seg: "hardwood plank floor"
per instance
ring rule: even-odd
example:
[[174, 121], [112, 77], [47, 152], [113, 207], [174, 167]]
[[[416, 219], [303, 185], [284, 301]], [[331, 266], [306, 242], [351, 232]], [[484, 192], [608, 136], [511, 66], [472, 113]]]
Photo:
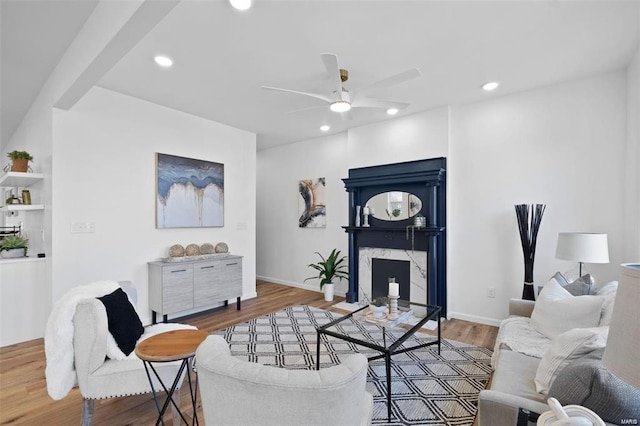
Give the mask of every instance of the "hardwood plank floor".
[[[52, 400], [47, 394], [44, 374], [45, 360], [43, 338], [0, 348], [0, 424], [59, 425], [80, 424], [82, 399], [78, 389], [73, 389], [67, 397], [59, 401]], [[180, 319], [180, 322], [188, 323], [210, 332], [298, 304], [304, 304], [325, 309], [343, 299], [339, 298], [332, 302], [325, 302], [321, 293], [270, 283], [257, 281], [258, 297], [242, 302], [242, 310], [236, 311], [234, 303], [224, 308]], [[154, 424], [157, 414], [152, 395], [147, 394], [128, 397], [96, 400], [94, 410], [94, 425], [141, 425]], [[449, 320], [442, 323], [442, 337], [492, 349], [498, 328], [459, 320]], [[190, 403], [188, 393], [184, 388], [181, 394], [181, 406], [188, 412]], [[171, 415], [166, 415], [166, 424], [171, 424]], [[200, 407], [198, 418], [203, 419]]]

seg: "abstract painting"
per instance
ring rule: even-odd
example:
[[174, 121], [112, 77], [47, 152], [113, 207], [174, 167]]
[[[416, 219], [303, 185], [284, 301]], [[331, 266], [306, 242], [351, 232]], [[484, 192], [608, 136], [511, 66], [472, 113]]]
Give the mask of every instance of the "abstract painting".
[[156, 153], [157, 176], [156, 207], [156, 228], [208, 227], [222, 227], [224, 223], [224, 165], [219, 163], [176, 156], [166, 154]]
[[325, 180], [325, 178], [323, 178], [299, 180], [298, 190], [300, 195], [299, 200], [299, 228], [326, 228]]

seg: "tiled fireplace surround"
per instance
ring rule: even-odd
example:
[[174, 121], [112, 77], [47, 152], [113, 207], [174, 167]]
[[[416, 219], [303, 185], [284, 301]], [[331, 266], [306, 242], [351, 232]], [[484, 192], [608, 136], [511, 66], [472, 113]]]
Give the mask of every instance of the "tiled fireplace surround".
[[[359, 252], [359, 282], [360, 302], [372, 299], [373, 266], [373, 259], [382, 259], [404, 261], [409, 263], [409, 272], [410, 278], [409, 293], [411, 302], [425, 303], [427, 299], [427, 252], [415, 250], [404, 250], [384, 248], [360, 247]], [[386, 282], [389, 277], [383, 277]]]

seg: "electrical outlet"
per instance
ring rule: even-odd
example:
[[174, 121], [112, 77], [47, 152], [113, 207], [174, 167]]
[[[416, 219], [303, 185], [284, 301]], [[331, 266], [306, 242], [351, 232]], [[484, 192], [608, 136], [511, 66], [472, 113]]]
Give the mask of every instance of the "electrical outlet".
[[493, 287], [488, 287], [487, 290], [487, 297], [490, 298], [495, 298], [495, 288]]
[[95, 222], [75, 222], [71, 224], [71, 233], [95, 233]]

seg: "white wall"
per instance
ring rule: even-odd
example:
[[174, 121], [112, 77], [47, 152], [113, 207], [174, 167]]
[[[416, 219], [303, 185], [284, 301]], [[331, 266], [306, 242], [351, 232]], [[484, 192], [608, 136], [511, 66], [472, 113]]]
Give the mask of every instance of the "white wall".
[[[507, 315], [507, 299], [522, 296], [523, 262], [514, 209], [514, 203], [542, 203], [547, 205], [538, 236], [534, 274], [535, 283], [542, 284], [557, 270], [566, 271], [575, 265], [554, 258], [558, 232], [568, 231], [609, 233], [611, 263], [607, 265], [589, 265], [601, 282], [615, 279], [622, 256], [624, 236], [622, 223], [623, 213], [626, 101], [625, 72], [619, 72], [515, 94], [453, 108], [452, 135], [450, 146], [449, 201], [451, 206], [448, 239], [451, 249], [448, 268], [449, 284], [449, 306], [452, 314], [468, 319], [501, 318]], [[488, 299], [486, 295], [488, 286], [496, 288], [496, 299]]]
[[[593, 265], [592, 269], [601, 281], [615, 279], [625, 248], [623, 228], [625, 181], [624, 163], [626, 140], [627, 93], [625, 72], [619, 71], [582, 80], [510, 95], [471, 104], [439, 109], [353, 129], [326, 148], [334, 151], [335, 163], [317, 162], [312, 140], [258, 152], [258, 210], [267, 209], [273, 198], [279, 199], [284, 184], [290, 193], [287, 211], [266, 218], [260, 213], [257, 224], [258, 252], [257, 274], [267, 279], [298, 284], [303, 277], [308, 258], [297, 256], [276, 256], [266, 253], [272, 247], [297, 247], [305, 254], [327, 247], [347, 247], [346, 235], [326, 232], [321, 241], [315, 242], [296, 229], [295, 187], [300, 171], [313, 167], [313, 176], [339, 172], [346, 178], [349, 168], [361, 167], [442, 156], [447, 157], [448, 177], [448, 270], [449, 312], [451, 316], [493, 324], [507, 316], [508, 298], [522, 296], [523, 262], [513, 205], [520, 203], [544, 203], [548, 205], [540, 230], [534, 274], [537, 283], [543, 284], [554, 272], [570, 270], [572, 263], [554, 259], [557, 233], [561, 231], [605, 232], [609, 234], [611, 263], [607, 265]], [[347, 192], [332, 202], [344, 206], [342, 224], [346, 223]], [[487, 298], [488, 286], [496, 288], [496, 299]], [[343, 164], [343, 170], [335, 170], [336, 163]], [[275, 180], [286, 183], [274, 185]]]
[[448, 108], [441, 108], [424, 112], [348, 130], [348, 168], [355, 168], [386, 164], [438, 157], [446, 157], [448, 153]]
[[[260, 279], [319, 291], [318, 280], [310, 280], [305, 283], [304, 279], [315, 274], [306, 265], [319, 260], [314, 252], [319, 251], [324, 255], [336, 247], [346, 256], [348, 248], [348, 238], [342, 227], [348, 224], [348, 196], [341, 179], [347, 177], [349, 168], [432, 157], [446, 156], [447, 109], [443, 108], [368, 126], [352, 129], [348, 132], [259, 151], [258, 158], [257, 272]], [[297, 186], [299, 179], [327, 177], [327, 229], [298, 229], [298, 197]], [[345, 294], [348, 283], [342, 282], [335, 287], [338, 294]]]
[[628, 185], [626, 189], [625, 229], [628, 236], [625, 240], [626, 244], [625, 255], [622, 261], [626, 263], [640, 263], [640, 174], [639, 170], [640, 166], [640, 46], [627, 70], [627, 103], [627, 126], [626, 181]]
[[[311, 279], [305, 283], [304, 279], [314, 275], [313, 271], [305, 265], [321, 260], [313, 253], [317, 251], [326, 256], [334, 247], [341, 250], [343, 255], [347, 254], [348, 244], [347, 235], [341, 227], [347, 224], [348, 201], [342, 180], [348, 171], [346, 134], [342, 133], [293, 144], [281, 146], [259, 152], [257, 164], [258, 175], [257, 192], [258, 213], [257, 218], [257, 269], [259, 278], [273, 282], [302, 287], [319, 291], [319, 282]], [[298, 228], [298, 180], [326, 177], [326, 228]], [[345, 294], [347, 287], [347, 282], [336, 284], [336, 293]]]
[[[53, 122], [53, 232], [52, 281], [54, 302], [71, 287], [101, 279], [132, 280], [138, 289], [138, 311], [144, 323], [149, 321], [147, 290], [147, 262], [166, 256], [168, 248], [173, 244], [228, 242], [231, 253], [243, 255], [243, 298], [255, 297], [255, 170], [256, 146], [254, 134], [100, 88], [95, 87], [70, 111], [55, 110]], [[218, 162], [225, 164], [225, 226], [219, 228], [155, 229], [155, 156], [157, 152]], [[95, 222], [96, 232], [92, 234], [71, 234], [72, 222]]]

